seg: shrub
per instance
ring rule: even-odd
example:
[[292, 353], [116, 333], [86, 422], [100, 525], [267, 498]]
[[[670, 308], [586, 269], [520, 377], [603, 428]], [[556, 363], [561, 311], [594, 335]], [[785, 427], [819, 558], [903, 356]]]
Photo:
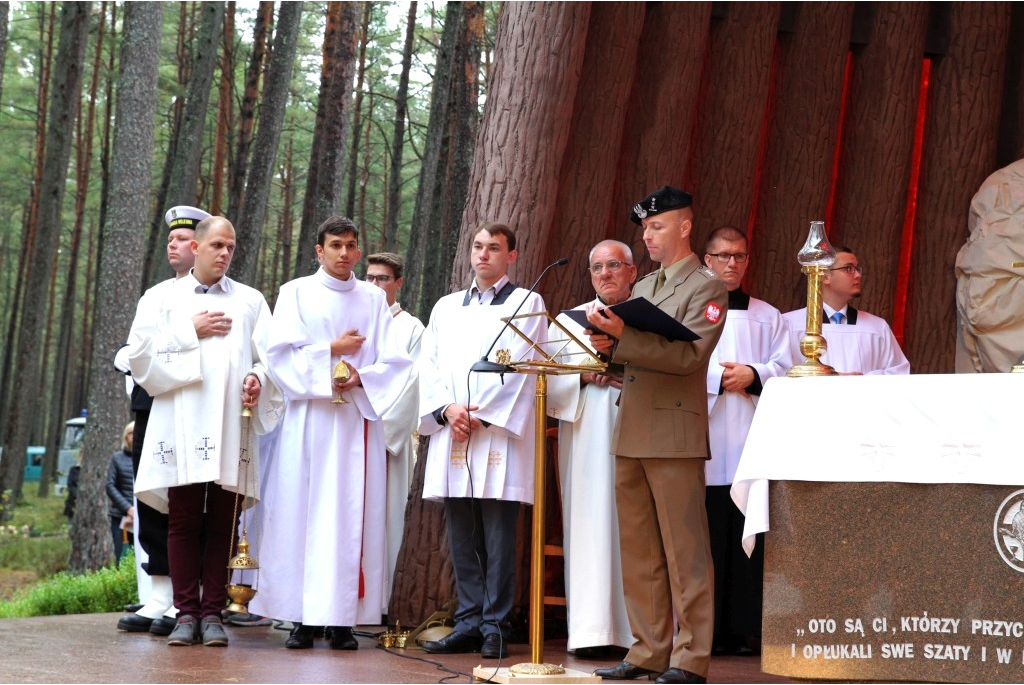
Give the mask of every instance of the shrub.
[[136, 572], [133, 551], [128, 551], [119, 567], [109, 566], [94, 572], [76, 576], [63, 571], [33, 587], [20, 592], [11, 602], [0, 602], [0, 618], [12, 618], [70, 614], [101, 613], [121, 611], [124, 605], [137, 601]]

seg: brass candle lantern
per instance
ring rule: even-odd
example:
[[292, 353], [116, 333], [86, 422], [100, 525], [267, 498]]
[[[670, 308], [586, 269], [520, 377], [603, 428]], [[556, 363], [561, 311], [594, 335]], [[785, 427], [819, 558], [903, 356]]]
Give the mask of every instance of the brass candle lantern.
[[820, 357], [827, 351], [827, 343], [822, 334], [822, 302], [821, 289], [822, 279], [836, 259], [836, 253], [826, 237], [823, 221], [812, 221], [806, 242], [799, 252], [797, 258], [802, 267], [803, 273], [807, 275], [807, 308], [805, 333], [800, 343], [800, 352], [806, 357], [805, 361], [792, 367], [786, 374], [790, 377], [803, 377], [836, 375], [835, 369], [821, 362]]

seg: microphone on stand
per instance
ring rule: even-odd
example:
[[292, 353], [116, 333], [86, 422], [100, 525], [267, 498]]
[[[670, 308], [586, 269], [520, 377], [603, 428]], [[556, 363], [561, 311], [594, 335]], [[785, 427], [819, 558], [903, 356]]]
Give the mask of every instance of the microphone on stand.
[[536, 289], [541, 281], [549, 270], [556, 266], [563, 266], [569, 263], [568, 258], [563, 257], [546, 267], [542, 272], [519, 305], [499, 332], [485, 354], [469, 368], [471, 372], [494, 373], [510, 373], [515, 371], [514, 367], [487, 360], [489, 355], [501, 336], [505, 332], [528, 298]]

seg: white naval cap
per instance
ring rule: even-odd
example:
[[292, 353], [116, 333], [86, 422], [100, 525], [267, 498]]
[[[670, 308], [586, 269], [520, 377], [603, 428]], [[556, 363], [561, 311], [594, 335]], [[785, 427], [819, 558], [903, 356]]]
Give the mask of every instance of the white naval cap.
[[194, 229], [200, 221], [211, 216], [208, 212], [191, 206], [175, 206], [168, 210], [165, 215], [165, 221], [169, 229], [184, 228]]

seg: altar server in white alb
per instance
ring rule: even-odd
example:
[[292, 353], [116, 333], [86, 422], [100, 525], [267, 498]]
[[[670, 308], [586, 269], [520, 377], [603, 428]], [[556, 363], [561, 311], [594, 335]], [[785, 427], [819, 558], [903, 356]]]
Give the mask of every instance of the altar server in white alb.
[[[544, 312], [542, 297], [512, 284], [506, 273], [517, 257], [515, 233], [506, 224], [494, 222], [482, 225], [472, 239], [471, 260], [475, 277], [471, 288], [442, 297], [434, 307], [423, 338], [420, 365], [420, 434], [430, 436], [422, 497], [444, 502], [458, 600], [455, 631], [440, 640], [426, 642], [423, 649], [432, 653], [480, 652], [484, 658], [499, 658], [507, 655], [508, 617], [514, 601], [516, 528], [521, 502], [533, 502], [534, 418], [534, 380], [528, 375], [471, 372], [470, 367], [485, 354], [500, 333], [489, 359], [494, 362], [496, 351], [507, 350], [513, 362], [533, 354], [525, 340], [510, 329], [503, 330], [502, 317], [509, 317], [522, 304], [521, 313]], [[546, 340], [547, 317], [538, 316], [517, 320], [517, 326], [535, 342]]]
[[[236, 236], [231, 222], [221, 217], [210, 217], [197, 224], [191, 246], [196, 261], [191, 273], [154, 293], [145, 311], [139, 310], [130, 338], [139, 342], [131, 348], [129, 361], [134, 379], [154, 398], [136, 485], [137, 499], [169, 514], [167, 545], [177, 624], [168, 639], [170, 645], [188, 645], [200, 640], [208, 646], [226, 646], [228, 638], [221, 625], [221, 612], [226, 602], [226, 564], [232, 553], [231, 539], [237, 527], [236, 492], [245, 496], [237, 508], [254, 503], [259, 494], [257, 434], [273, 430], [281, 411], [282, 397], [266, 373], [266, 342], [272, 317], [262, 293], [224, 276], [233, 255]], [[243, 433], [242, 406], [252, 409], [254, 415]]]
[[711, 458], [705, 465], [707, 510], [715, 578], [715, 630], [713, 654], [748, 654], [760, 651], [763, 563], [763, 545], [759, 545], [755, 554], [748, 559], [742, 548], [743, 515], [731, 500], [730, 489], [763, 386], [771, 378], [784, 375], [792, 365], [788, 330], [779, 311], [764, 301], [749, 296], [741, 286], [749, 261], [748, 239], [738, 228], [723, 226], [711, 232], [706, 244], [704, 263], [723, 281], [728, 291], [729, 307], [723, 332], [709, 362], [707, 388]]
[[388, 457], [387, 472], [387, 514], [386, 521], [388, 552], [387, 589], [384, 596], [384, 605], [382, 613], [386, 613], [404, 529], [404, 519], [414, 464], [415, 449], [413, 434], [417, 427], [419, 390], [416, 366], [424, 327], [420, 320], [402, 308], [396, 297], [403, 283], [404, 262], [399, 255], [387, 252], [368, 255], [365, 280], [384, 291], [392, 318], [392, 336], [397, 340], [414, 363], [406, 386], [401, 392], [397, 401], [383, 416], [384, 431]]
[[[623, 591], [618, 519], [615, 501], [615, 457], [611, 442], [622, 384], [623, 366], [616, 364], [599, 373], [548, 376], [548, 415], [559, 419], [558, 464], [561, 481], [566, 594], [568, 618], [568, 648], [581, 658], [600, 658], [607, 654], [609, 646], [629, 648], [634, 642], [627, 615]], [[606, 240], [596, 245], [590, 252], [588, 264], [597, 304], [610, 306], [629, 299], [637, 273], [629, 246], [618, 241]], [[557, 361], [578, 365], [588, 358], [576, 342], [569, 342]], [[583, 328], [563, 314], [557, 320], [585, 346], [588, 340]], [[562, 347], [555, 340], [567, 336], [553, 325], [549, 332], [550, 347]]]
[[[855, 254], [849, 247], [838, 247], [836, 262], [830, 267], [822, 282], [823, 316], [822, 334], [827, 342], [827, 352], [819, 358], [822, 363], [831, 366], [841, 375], [910, 374], [910, 365], [885, 319], [851, 307], [850, 302], [861, 295], [861, 282], [863, 271]], [[790, 329], [792, 355], [797, 364], [805, 360], [798, 348], [806, 330], [806, 308], [785, 313], [783, 317]]]
[[[332, 216], [319, 227], [316, 248], [321, 267], [316, 273], [283, 284], [276, 303], [268, 348], [271, 375], [289, 397], [275, 452], [269, 464], [261, 507], [260, 588], [252, 603], [252, 611], [296, 624], [285, 645], [292, 649], [312, 648], [318, 627], [331, 627], [331, 648], [349, 650], [358, 648], [351, 626], [380, 623], [387, 568], [385, 528], [386, 458], [382, 416], [395, 404], [406, 385], [412, 362], [393, 333], [392, 318], [383, 291], [355, 277], [352, 271], [361, 256], [356, 225], [346, 217]], [[347, 380], [334, 377], [333, 369], [343, 361], [349, 373]]]

